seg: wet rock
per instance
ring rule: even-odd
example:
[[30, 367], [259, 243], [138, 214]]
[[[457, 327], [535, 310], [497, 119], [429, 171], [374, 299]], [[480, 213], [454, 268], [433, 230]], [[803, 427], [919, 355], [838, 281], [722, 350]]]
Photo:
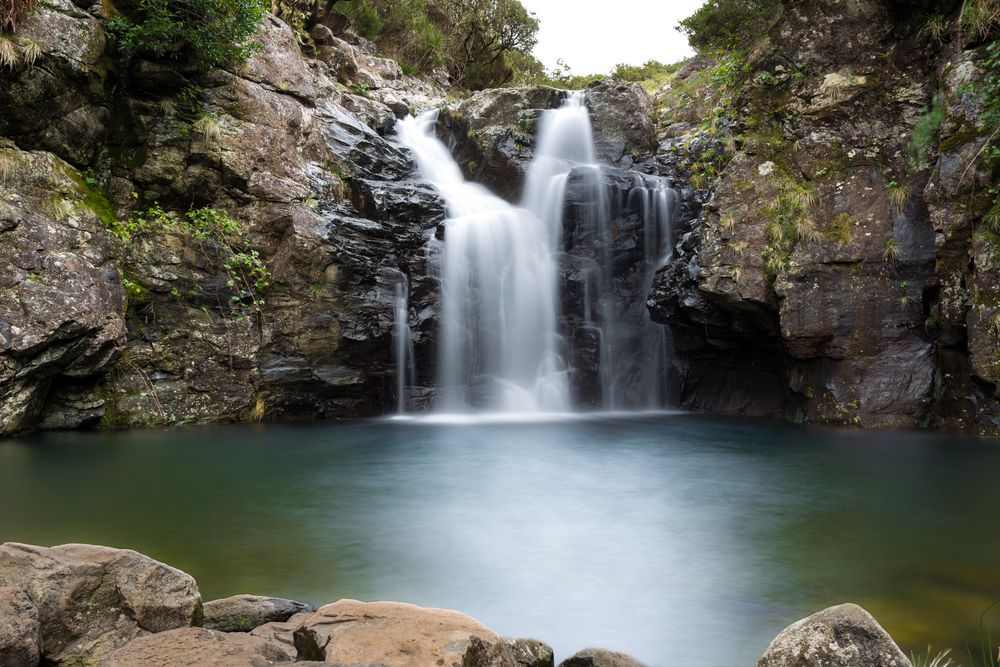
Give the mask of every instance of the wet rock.
[[559, 667], [643, 667], [641, 663], [625, 653], [615, 652], [599, 648], [589, 648], [578, 652], [560, 663]]
[[22, 589], [2, 585], [0, 589], [0, 663], [6, 667], [37, 667], [40, 659], [40, 638], [38, 613], [35, 606]]
[[795, 623], [784, 630], [773, 640], [757, 663], [757, 667], [887, 667], [910, 667], [910, 662], [891, 638], [869, 613], [857, 605], [845, 604], [829, 608]]
[[516, 667], [554, 667], [554, 652], [550, 646], [536, 639], [504, 638], [503, 640]]
[[252, 595], [238, 595], [204, 603], [204, 613], [203, 628], [228, 632], [248, 632], [266, 623], [286, 621], [293, 616], [305, 612], [315, 612], [315, 606], [293, 600]]
[[652, 154], [656, 146], [652, 99], [639, 83], [625, 83], [612, 78], [605, 78], [594, 82], [585, 89], [585, 102], [590, 114], [594, 134], [595, 150], [600, 161], [627, 169]]
[[52, 417], [54, 426], [88, 424], [101, 415], [102, 403], [91, 390], [98, 376], [113, 367], [124, 345], [123, 292], [115, 258], [116, 240], [106, 229], [97, 211], [101, 209], [75, 169], [49, 153], [20, 151], [12, 146], [0, 144], [0, 159], [7, 167], [5, 188], [9, 194], [0, 204], [0, 436], [33, 428], [51, 395], [55, 401], [55, 391], [76, 384], [78, 400], [72, 416]]
[[351, 600], [342, 600], [321, 608], [294, 633], [299, 659], [320, 660], [343, 664], [389, 664], [401, 667], [420, 667], [437, 664], [451, 665], [457, 664], [469, 667], [515, 667], [502, 641], [493, 631], [466, 615], [450, 610], [424, 608], [396, 602], [375, 602], [367, 603]]
[[175, 667], [179, 666], [204, 667], [267, 667], [276, 663], [285, 663], [289, 661], [287, 654], [272, 641], [242, 633], [232, 633], [192, 627], [172, 630], [138, 638], [111, 654], [101, 663], [102, 667]]
[[47, 548], [11, 543], [0, 544], [0, 586], [16, 586], [28, 595], [36, 607], [41, 637], [41, 652], [43, 659], [60, 664], [98, 662], [133, 639], [148, 634], [199, 624], [202, 617], [201, 598], [195, 581], [184, 573], [133, 551], [81, 544], [73, 544]]

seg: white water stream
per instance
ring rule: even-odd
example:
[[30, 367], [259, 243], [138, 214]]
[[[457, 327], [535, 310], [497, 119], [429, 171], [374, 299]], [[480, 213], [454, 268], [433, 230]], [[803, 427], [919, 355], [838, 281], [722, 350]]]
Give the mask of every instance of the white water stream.
[[[581, 93], [570, 93], [559, 109], [544, 112], [540, 118], [537, 147], [527, 173], [521, 206], [511, 205], [478, 184], [467, 181], [446, 146], [434, 134], [436, 111], [402, 119], [397, 128], [401, 142], [413, 152], [421, 176], [434, 186], [445, 201], [447, 218], [439, 265], [441, 289], [440, 331], [438, 360], [437, 407], [440, 412], [457, 413], [475, 410], [505, 413], [563, 413], [571, 409], [567, 344], [560, 331], [559, 272], [567, 185], [571, 177], [585, 179], [587, 207], [582, 224], [602, 250], [586, 288], [585, 305], [587, 325], [597, 328], [601, 341], [602, 404], [606, 408], [661, 406], [665, 355], [662, 329], [653, 332], [651, 345], [641, 344], [639, 352], [657, 357], [639, 363], [650, 377], [641, 383], [656, 385], [638, 406], [619, 400], [621, 378], [618, 345], [635, 343], [619, 332], [621, 316], [614, 302], [611, 269], [612, 219], [602, 167], [596, 159], [589, 115]], [[640, 193], [646, 233], [645, 249], [659, 258], [649, 263], [655, 271], [669, 258], [669, 220], [672, 201], [660, 179], [649, 178], [656, 183], [637, 182], [631, 191]], [[403, 346], [397, 337], [397, 352]]]

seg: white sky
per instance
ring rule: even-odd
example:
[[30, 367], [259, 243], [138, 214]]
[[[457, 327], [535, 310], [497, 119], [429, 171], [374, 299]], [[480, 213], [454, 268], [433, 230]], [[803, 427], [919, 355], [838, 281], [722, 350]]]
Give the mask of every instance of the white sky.
[[555, 68], [557, 59], [562, 58], [577, 75], [607, 72], [618, 63], [641, 64], [651, 59], [671, 63], [693, 55], [683, 35], [675, 30], [678, 21], [690, 16], [705, 0], [520, 0], [527, 10], [535, 14], [541, 23], [534, 55], [549, 69]]

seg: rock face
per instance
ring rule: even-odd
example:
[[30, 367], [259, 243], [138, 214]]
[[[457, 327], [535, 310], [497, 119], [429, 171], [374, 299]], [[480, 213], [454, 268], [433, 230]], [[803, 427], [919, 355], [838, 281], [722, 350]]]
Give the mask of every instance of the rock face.
[[71, 665], [86, 661], [97, 662], [136, 637], [201, 623], [202, 611], [200, 595], [195, 581], [184, 573], [136, 552], [97, 546], [72, 544], [48, 548], [11, 543], [0, 544], [0, 587], [13, 587], [24, 592], [37, 611], [37, 621], [41, 637], [41, 654], [43, 659], [62, 665]]
[[0, 590], [0, 663], [6, 667], [36, 667], [40, 660], [40, 626], [36, 607], [24, 591], [14, 587], [2, 586]]
[[[744, 65], [751, 75], [728, 90], [735, 95], [730, 115], [717, 118], [710, 132], [690, 116], [692, 107], [711, 115], [712, 75], [719, 61], [695, 60], [660, 97], [660, 169], [688, 174], [702, 208], [683, 220], [676, 262], [655, 279], [648, 302], [655, 320], [670, 324], [686, 368], [681, 400], [687, 406], [714, 412], [777, 415], [813, 422], [882, 427], [937, 425], [993, 431], [998, 409], [990, 360], [996, 338], [983, 332], [994, 305], [985, 287], [992, 270], [990, 235], [972, 232], [983, 209], [968, 206], [973, 192], [983, 192], [989, 179], [981, 164], [961, 175], [987, 137], [976, 127], [974, 97], [967, 93], [976, 75], [976, 44], [923, 44], [912, 13], [884, 0], [784, 3]], [[925, 159], [914, 159], [911, 139], [935, 98], [948, 112], [939, 137], [925, 147]], [[898, 45], [888, 62], [878, 60], [887, 43]]]
[[829, 608], [793, 624], [784, 630], [773, 640], [757, 663], [757, 667], [815, 667], [821, 665], [825, 667], [912, 667], [910, 662], [891, 638], [869, 613], [857, 605], [845, 604]]
[[315, 606], [292, 600], [252, 595], [238, 595], [230, 597], [206, 602], [203, 607], [203, 628], [226, 632], [248, 632], [266, 623], [286, 621], [294, 615], [306, 612], [315, 612]]
[[468, 616], [455, 611], [423, 608], [396, 602], [361, 602], [353, 600], [343, 600], [322, 607], [294, 633], [299, 659], [322, 660], [339, 664], [384, 664], [399, 667], [423, 667], [427, 665], [441, 665], [445, 667], [515, 667], [502, 639], [489, 629]]
[[589, 648], [578, 652], [560, 663], [560, 667], [644, 667], [637, 660], [626, 654], [599, 648]]
[[116, 259], [116, 241], [92, 209], [93, 197], [74, 168], [50, 153], [19, 150], [14, 144], [0, 140], [0, 192], [8, 195], [0, 198], [0, 423], [0, 435], [22, 431], [41, 420], [54, 427], [77, 427], [100, 419], [102, 403], [95, 390], [100, 375], [112, 369], [125, 343], [124, 297]]
[[289, 659], [285, 652], [273, 642], [246, 634], [222, 632], [199, 628], [181, 628], [139, 638], [113, 653], [102, 663], [103, 667], [235, 667], [268, 667], [276, 663], [287, 663]]

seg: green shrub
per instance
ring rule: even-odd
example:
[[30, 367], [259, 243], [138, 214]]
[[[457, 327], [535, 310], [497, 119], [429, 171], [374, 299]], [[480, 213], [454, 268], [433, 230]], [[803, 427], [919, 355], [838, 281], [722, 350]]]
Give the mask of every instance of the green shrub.
[[917, 171], [929, 167], [931, 158], [936, 150], [940, 127], [947, 116], [946, 104], [935, 94], [931, 105], [917, 123], [915, 127], [908, 146], [908, 154], [910, 167]]
[[118, 15], [108, 22], [108, 33], [123, 60], [128, 61], [138, 55], [175, 58], [190, 57], [202, 67], [211, 68], [230, 63], [244, 62], [260, 46], [251, 40], [270, 5], [266, 0], [139, 0], [138, 9], [134, 16]]
[[766, 31], [774, 12], [780, 7], [780, 0], [709, 0], [692, 15], [679, 23], [678, 30], [686, 35], [691, 46], [700, 51], [745, 47]]

